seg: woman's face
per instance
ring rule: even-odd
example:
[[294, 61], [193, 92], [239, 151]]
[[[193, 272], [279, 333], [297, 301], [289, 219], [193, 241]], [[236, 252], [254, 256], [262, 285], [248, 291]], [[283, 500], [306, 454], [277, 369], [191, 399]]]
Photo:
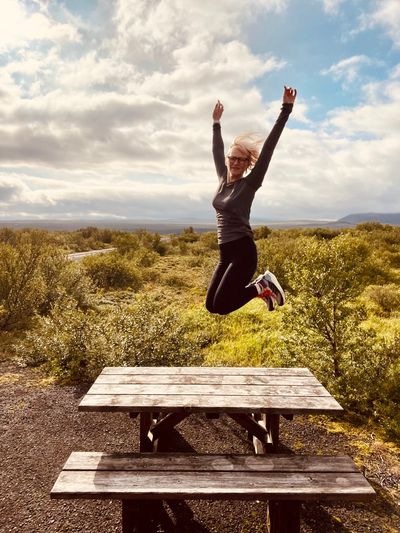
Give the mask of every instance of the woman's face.
[[234, 146], [230, 148], [230, 149], [226, 158], [226, 162], [229, 178], [234, 181], [241, 178], [248, 167], [250, 162], [248, 153], [247, 153], [238, 146]]

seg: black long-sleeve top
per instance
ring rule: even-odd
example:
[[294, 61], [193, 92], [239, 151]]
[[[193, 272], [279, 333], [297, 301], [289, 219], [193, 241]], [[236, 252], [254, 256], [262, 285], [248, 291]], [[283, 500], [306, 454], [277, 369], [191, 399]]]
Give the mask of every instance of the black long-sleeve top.
[[218, 243], [223, 244], [247, 236], [254, 237], [249, 222], [251, 207], [255, 193], [261, 186], [275, 148], [294, 104], [282, 104], [281, 112], [263, 146], [256, 164], [248, 175], [230, 183], [227, 182], [227, 168], [225, 163], [224, 146], [221, 134], [221, 127], [219, 123], [213, 123], [213, 144], [212, 148], [215, 166], [219, 180], [219, 185], [212, 203], [217, 215], [217, 223]]

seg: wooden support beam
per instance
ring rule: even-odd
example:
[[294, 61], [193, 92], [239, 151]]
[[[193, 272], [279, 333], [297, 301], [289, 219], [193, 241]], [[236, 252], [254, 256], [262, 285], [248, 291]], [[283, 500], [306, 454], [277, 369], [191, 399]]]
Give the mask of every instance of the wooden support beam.
[[257, 422], [253, 421], [261, 427], [265, 437], [260, 439], [257, 433], [253, 431], [253, 444], [256, 454], [269, 453], [273, 453], [278, 450], [279, 442], [279, 414], [267, 414], [263, 413]]
[[268, 445], [270, 438], [270, 437], [267, 432], [266, 427], [266, 416], [267, 415], [263, 414], [257, 417], [258, 419], [256, 423], [265, 431], [265, 435], [266, 435], [263, 440], [261, 440], [255, 435], [253, 435], [253, 444], [256, 454], [262, 454], [267, 453], [268, 449]]
[[165, 432], [173, 428], [177, 424], [190, 415], [186, 412], [173, 412], [175, 413], [170, 413], [165, 416], [158, 421], [150, 428], [150, 432], [152, 440], [156, 440]]
[[279, 414], [266, 414], [266, 429], [269, 435], [268, 440], [268, 444], [270, 448], [270, 451], [275, 452], [277, 451], [279, 444]]
[[220, 413], [218, 412], [206, 412], [205, 416], [206, 416], [207, 419], [219, 419], [220, 415]]
[[149, 452], [153, 451], [153, 444], [149, 437], [149, 431], [151, 426], [152, 420], [152, 414], [148, 412], [141, 412], [140, 415], [140, 452]]
[[256, 421], [249, 415], [243, 414], [229, 413], [229, 416], [239, 424], [245, 429], [253, 436], [257, 437], [261, 442], [265, 443], [268, 436], [267, 431]]

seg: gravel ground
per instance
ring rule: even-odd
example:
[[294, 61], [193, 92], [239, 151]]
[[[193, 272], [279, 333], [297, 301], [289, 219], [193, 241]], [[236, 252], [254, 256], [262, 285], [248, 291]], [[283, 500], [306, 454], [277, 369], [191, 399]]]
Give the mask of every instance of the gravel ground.
[[[114, 501], [50, 500], [49, 493], [61, 468], [71, 451], [95, 451], [116, 452], [138, 451], [138, 423], [122, 413], [78, 413], [77, 406], [88, 387], [46, 384], [36, 372], [3, 363], [0, 367], [0, 456], [1, 477], [0, 500], [0, 532], [37, 533], [41, 532], [96, 533], [120, 532], [120, 504]], [[357, 461], [378, 493], [378, 497], [374, 502], [366, 504], [329, 505], [305, 504], [302, 511], [302, 533], [367, 532], [400, 532], [400, 455], [397, 450], [377, 441], [374, 435], [349, 435], [341, 430], [333, 432], [326, 419], [308, 419], [296, 416], [293, 422], [283, 421], [281, 434], [282, 452], [339, 454], [348, 453]], [[264, 503], [252, 502], [200, 502], [188, 501], [174, 504], [173, 509], [165, 509], [178, 519], [178, 533], [265, 533], [266, 508]], [[216, 420], [206, 420], [204, 416], [196, 415], [184, 420], [171, 435], [173, 445], [184, 451], [194, 450], [205, 453], [252, 453], [244, 431], [226, 416]]]

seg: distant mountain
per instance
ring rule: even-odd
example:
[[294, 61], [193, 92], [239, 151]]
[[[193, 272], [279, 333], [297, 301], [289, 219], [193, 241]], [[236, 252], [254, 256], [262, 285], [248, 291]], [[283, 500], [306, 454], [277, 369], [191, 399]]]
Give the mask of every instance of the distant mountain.
[[[140, 220], [90, 219], [72, 219], [68, 220], [46, 219], [36, 220], [20, 219], [18, 220], [0, 220], [0, 227], [9, 227], [17, 229], [28, 228], [37, 228], [55, 231], [72, 231], [89, 226], [124, 231], [135, 231], [142, 229], [163, 234], [178, 234], [191, 225], [196, 232], [216, 231], [216, 225], [214, 221], [190, 220]], [[252, 228], [265, 225], [273, 229], [304, 228], [345, 228], [352, 227], [360, 223], [376, 221], [383, 224], [400, 225], [400, 213], [362, 213], [358, 214], [350, 214], [338, 220], [286, 220], [264, 220], [257, 218], [252, 219]]]
[[337, 221], [338, 224], [349, 225], [356, 225], [363, 222], [378, 222], [384, 224], [396, 225], [400, 225], [400, 213], [359, 213], [357, 214], [350, 214], [342, 218]]

